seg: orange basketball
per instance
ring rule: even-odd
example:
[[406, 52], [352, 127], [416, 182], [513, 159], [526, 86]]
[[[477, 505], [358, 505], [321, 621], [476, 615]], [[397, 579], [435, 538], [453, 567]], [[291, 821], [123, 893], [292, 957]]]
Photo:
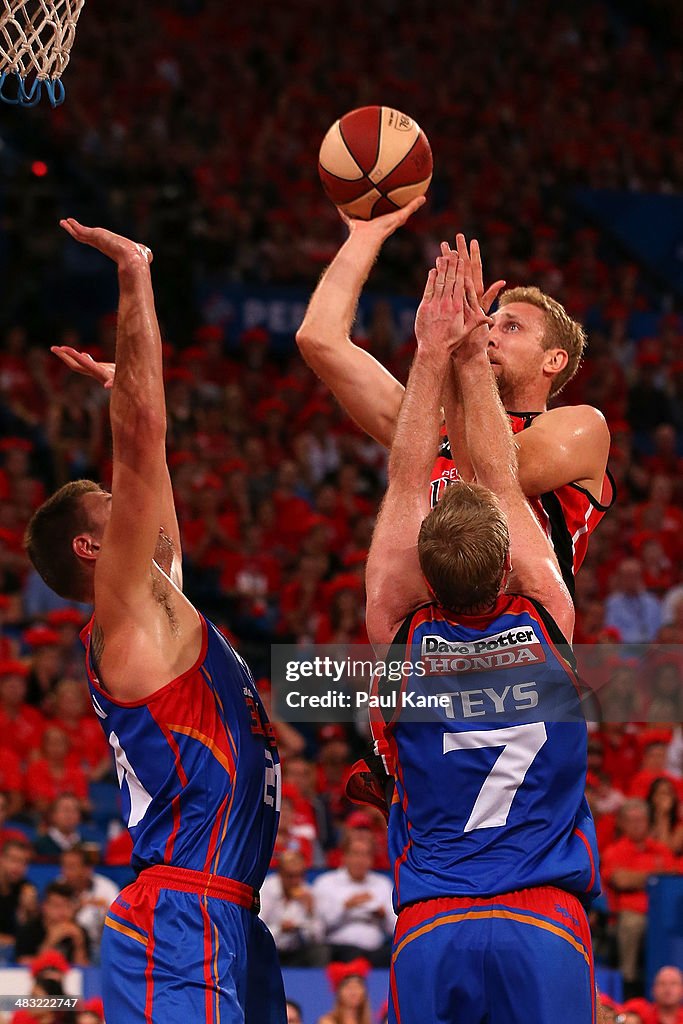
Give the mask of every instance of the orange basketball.
[[399, 111], [383, 106], [368, 106], [351, 111], [334, 123], [325, 136], [320, 149], [318, 170], [323, 186], [329, 198], [348, 216], [365, 220], [399, 209], [415, 198], [425, 193], [431, 180], [433, 163], [430, 145], [424, 133], [414, 120]]

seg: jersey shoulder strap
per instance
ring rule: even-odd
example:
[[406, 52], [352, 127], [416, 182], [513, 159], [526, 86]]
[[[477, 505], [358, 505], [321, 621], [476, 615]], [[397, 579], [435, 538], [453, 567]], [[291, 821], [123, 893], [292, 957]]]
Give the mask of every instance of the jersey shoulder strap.
[[552, 644], [557, 648], [560, 655], [570, 666], [575, 674], [577, 674], [577, 661], [570, 643], [549, 611], [536, 599], [528, 595], [519, 595], [531, 604], [542, 623]]

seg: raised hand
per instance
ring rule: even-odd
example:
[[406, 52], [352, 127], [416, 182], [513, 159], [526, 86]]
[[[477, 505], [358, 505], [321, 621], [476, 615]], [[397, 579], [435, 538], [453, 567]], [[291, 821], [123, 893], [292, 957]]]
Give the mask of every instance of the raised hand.
[[150, 265], [154, 256], [149, 248], [103, 228], [94, 228], [83, 226], [73, 218], [68, 218], [60, 221], [60, 226], [78, 242], [92, 246], [114, 261], [120, 267], [129, 264], [143, 262]]
[[[470, 249], [469, 253], [473, 283], [479, 306], [488, 314], [491, 307], [506, 283], [504, 280], [499, 280], [492, 284], [488, 289], [484, 290], [482, 261], [478, 239], [472, 239], [470, 243]], [[464, 235], [458, 235], [457, 238], [462, 238], [464, 243]]]
[[[456, 237], [456, 251], [466, 262], [466, 267], [472, 280], [477, 306], [482, 308], [483, 312], [488, 314], [491, 307], [506, 283], [503, 279], [495, 282], [485, 290], [483, 280], [483, 271], [480, 247], [477, 239], [472, 239], [468, 251], [465, 236], [460, 232]], [[449, 244], [444, 242], [441, 246], [441, 251], [444, 256], [451, 251]]]
[[350, 233], [365, 235], [369, 237], [385, 240], [407, 221], [426, 201], [426, 197], [422, 196], [413, 200], [400, 209], [377, 217], [367, 221], [351, 218], [338, 208], [339, 215], [349, 229]]
[[108, 390], [112, 389], [115, 373], [115, 363], [96, 362], [87, 352], [81, 352], [69, 346], [51, 346], [51, 351], [72, 370], [79, 373], [93, 378], [101, 384]]
[[456, 350], [478, 329], [490, 325], [492, 321], [477, 304], [472, 278], [464, 261], [444, 243], [441, 250], [445, 254], [436, 259], [436, 267], [430, 270], [422, 300], [417, 312], [415, 328], [418, 347], [451, 352]]

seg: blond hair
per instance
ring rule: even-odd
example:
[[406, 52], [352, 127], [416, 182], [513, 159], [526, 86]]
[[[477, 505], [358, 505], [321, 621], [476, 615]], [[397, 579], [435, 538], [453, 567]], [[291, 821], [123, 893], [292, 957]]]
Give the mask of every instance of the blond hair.
[[586, 334], [582, 325], [572, 319], [561, 304], [533, 285], [508, 289], [499, 297], [499, 308], [515, 302], [530, 304], [541, 310], [545, 316], [545, 329], [542, 341], [544, 349], [558, 348], [567, 352], [568, 359], [567, 365], [553, 378], [550, 389], [550, 396], [557, 394], [576, 373], [580, 365], [587, 342]]
[[418, 555], [423, 574], [439, 604], [450, 610], [456, 611], [489, 606], [497, 597], [502, 581], [509, 544], [509, 536], [506, 519], [495, 495], [484, 486], [458, 481], [447, 488], [443, 497], [422, 523], [418, 539]]

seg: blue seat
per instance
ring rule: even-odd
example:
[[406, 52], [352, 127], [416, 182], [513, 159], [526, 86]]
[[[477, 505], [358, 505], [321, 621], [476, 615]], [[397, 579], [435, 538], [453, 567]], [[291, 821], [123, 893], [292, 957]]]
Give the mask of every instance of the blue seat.
[[35, 864], [30, 864], [27, 871], [27, 879], [36, 886], [42, 899], [45, 888], [59, 876], [61, 869], [59, 864], [46, 864], [37, 863]]

